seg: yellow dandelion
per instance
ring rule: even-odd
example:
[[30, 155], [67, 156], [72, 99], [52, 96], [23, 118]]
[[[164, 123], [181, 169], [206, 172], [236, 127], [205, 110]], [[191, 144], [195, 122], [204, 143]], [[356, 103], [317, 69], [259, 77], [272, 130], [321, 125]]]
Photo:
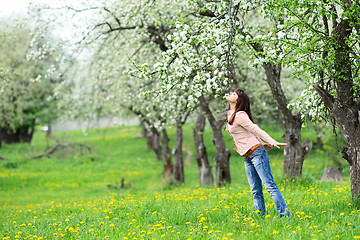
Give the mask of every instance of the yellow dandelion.
[[275, 230], [271, 233], [273, 234], [277, 234], [279, 232]]

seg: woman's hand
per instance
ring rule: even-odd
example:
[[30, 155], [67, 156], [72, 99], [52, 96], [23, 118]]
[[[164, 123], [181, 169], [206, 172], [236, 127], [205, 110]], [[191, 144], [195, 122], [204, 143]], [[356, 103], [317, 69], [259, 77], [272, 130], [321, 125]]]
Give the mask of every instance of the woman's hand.
[[280, 146], [287, 146], [287, 143], [281, 143], [277, 142], [271, 145], [273, 145], [273, 146], [279, 149], [280, 149]]

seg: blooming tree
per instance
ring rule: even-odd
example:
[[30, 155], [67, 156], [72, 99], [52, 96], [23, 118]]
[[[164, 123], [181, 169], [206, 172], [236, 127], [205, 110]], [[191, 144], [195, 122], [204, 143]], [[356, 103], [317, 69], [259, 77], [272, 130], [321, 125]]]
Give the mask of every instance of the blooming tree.
[[[54, 43], [56, 39], [46, 32], [36, 44], [30, 40], [32, 39], [30, 25], [21, 20], [17, 23], [10, 27], [3, 27], [0, 31], [0, 39], [2, 43], [0, 47], [0, 61], [4, 68], [1, 74], [0, 94], [0, 120], [1, 134], [0, 141], [4, 141], [9, 143], [14, 142], [25, 141], [30, 142], [35, 128], [35, 123], [47, 123], [56, 116], [56, 112], [53, 111], [55, 103], [50, 102], [48, 98], [52, 95], [55, 86], [61, 79], [57, 76], [53, 75], [53, 71], [56, 67], [56, 59], [60, 54], [53, 45], [46, 43], [51, 38]], [[42, 58], [34, 58], [33, 53], [40, 51], [42, 52]]]
[[[67, 45], [69, 49], [73, 49], [92, 56], [89, 62], [91, 70], [85, 77], [78, 74], [75, 78], [71, 77], [76, 71], [73, 67], [67, 74], [67, 80], [57, 90], [58, 95], [62, 96], [61, 101], [63, 107], [72, 106], [69, 116], [78, 117], [95, 118], [99, 116], [119, 114], [130, 111], [137, 114], [153, 135], [158, 136], [163, 133], [164, 154], [167, 160], [166, 166], [170, 166], [166, 129], [168, 124], [175, 124], [177, 128], [177, 142], [174, 170], [175, 180], [183, 183], [182, 156], [182, 134], [181, 127], [193, 109], [188, 107], [189, 95], [186, 91], [175, 91], [171, 89], [166, 89], [154, 79], [146, 75], [143, 69], [158, 60], [162, 52], [167, 51], [171, 41], [167, 36], [176, 26], [175, 20], [185, 22], [192, 16], [186, 18], [181, 15], [194, 10], [183, 1], [150, 1], [144, 2], [122, 1], [107, 1], [102, 3], [90, 2], [85, 6], [70, 2], [55, 9], [42, 9], [46, 15], [52, 16], [51, 11], [55, 11], [59, 15], [54, 19], [45, 19], [48, 23], [72, 14], [79, 20], [75, 25], [80, 29], [75, 35], [76, 42], [69, 40]], [[87, 27], [81, 27], [81, 19], [86, 19]], [[128, 70], [132, 67], [139, 73], [137, 74]], [[142, 94], [146, 92], [152, 92], [152, 94]], [[129, 61], [134, 63], [129, 67]]]
[[[237, 87], [241, 76], [239, 68], [243, 68], [244, 44], [255, 40], [240, 33], [250, 33], [250, 29], [246, 29], [243, 15], [258, 5], [237, 1], [217, 1], [213, 2], [186, 0], [176, 1], [147, 1], [143, 2], [123, 1], [87, 2], [84, 6], [72, 2], [55, 9], [42, 9], [50, 17], [44, 21], [51, 22], [70, 15], [78, 31], [75, 32], [75, 42], [70, 39], [67, 44], [68, 49], [81, 50], [82, 61], [90, 55], [89, 64], [92, 70], [87, 73], [72, 70], [67, 72], [67, 81], [60, 85], [57, 92], [64, 107], [72, 106], [71, 116], [86, 116], [91, 118], [106, 114], [120, 114], [130, 110], [140, 116], [149, 128], [158, 135], [171, 123], [176, 124], [178, 131], [178, 151], [181, 151], [181, 134], [180, 127], [185, 121], [189, 113], [199, 107], [202, 113], [206, 115], [214, 133], [213, 141], [216, 149], [215, 163], [218, 187], [224, 181], [231, 182], [229, 166], [230, 151], [226, 148], [222, 130], [225, 120], [224, 112], [219, 113], [214, 110], [214, 102], [221, 102], [221, 109], [224, 105], [223, 94]], [[278, 67], [277, 63], [271, 56], [274, 51], [269, 45], [263, 55], [273, 64], [268, 64], [270, 70]], [[265, 59], [259, 57], [259, 52], [252, 49], [253, 62], [263, 64]], [[259, 42], [266, 43], [267, 25], [258, 37]], [[51, 11], [58, 13], [58, 17], [52, 17]], [[287, 105], [283, 101], [282, 106]]]
[[348, 162], [350, 167], [351, 189], [353, 198], [358, 198], [360, 194], [360, 130], [359, 107], [360, 103], [359, 94], [360, 84], [358, 72], [359, 68], [359, 44], [360, 20], [359, 15], [360, 5], [358, 1], [268, 1], [265, 11], [278, 13], [279, 18], [283, 19], [283, 23], [276, 32], [280, 34], [284, 52], [290, 53], [283, 62], [294, 69], [295, 73], [305, 75], [308, 87], [299, 98], [296, 106], [304, 112], [308, 112], [315, 119], [320, 115], [315, 113], [329, 110], [339, 127], [347, 146], [342, 151], [343, 156]]
[[[207, 100], [222, 95], [231, 88], [231, 84], [236, 87], [238, 83], [235, 70], [236, 58], [245, 45], [249, 46], [248, 51], [252, 57], [253, 65], [261, 65], [265, 69], [266, 77], [283, 121], [285, 132], [284, 140], [290, 144], [285, 148], [284, 161], [284, 171], [286, 175], [292, 177], [301, 175], [303, 162], [311, 147], [311, 142], [308, 140], [301, 144], [301, 129], [302, 123], [300, 114], [292, 111], [288, 107], [288, 101], [280, 83], [281, 61], [286, 56], [279, 48], [279, 36], [272, 33], [271, 28], [277, 25], [279, 21], [275, 19], [266, 19], [258, 14], [264, 12], [263, 7], [258, 2], [244, 1], [219, 1], [199, 4], [199, 9], [209, 17], [204, 21], [196, 21], [190, 26], [186, 23], [178, 26], [178, 30], [171, 35], [172, 41], [172, 48], [167, 51], [162, 62], [156, 65], [157, 69], [155, 72], [159, 73], [166, 88], [181, 88], [185, 85], [193, 85], [193, 93], [190, 97], [189, 107], [198, 102], [205, 112], [209, 109]], [[224, 173], [227, 164], [226, 160], [228, 153], [219, 141], [214, 145], [218, 146], [219, 154], [216, 158], [218, 179], [226, 179], [226, 177], [222, 178], [220, 172]], [[223, 123], [219, 122], [210, 114], [209, 121], [214, 129], [220, 129]], [[161, 74], [165, 69], [173, 68], [176, 75]], [[250, 18], [260, 20], [260, 23], [248, 20]], [[219, 135], [213, 139], [223, 139]]]

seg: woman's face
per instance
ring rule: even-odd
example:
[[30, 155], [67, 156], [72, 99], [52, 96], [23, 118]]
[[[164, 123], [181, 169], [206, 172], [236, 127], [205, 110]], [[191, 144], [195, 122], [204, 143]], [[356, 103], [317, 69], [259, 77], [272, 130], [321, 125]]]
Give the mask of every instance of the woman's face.
[[230, 92], [228, 96], [226, 98], [229, 103], [236, 103], [238, 98], [238, 95], [234, 92]]

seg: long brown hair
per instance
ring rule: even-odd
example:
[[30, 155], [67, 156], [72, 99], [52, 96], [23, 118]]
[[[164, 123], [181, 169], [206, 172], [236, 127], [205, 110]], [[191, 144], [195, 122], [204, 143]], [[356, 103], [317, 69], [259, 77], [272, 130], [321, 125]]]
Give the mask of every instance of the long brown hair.
[[232, 122], [233, 124], [237, 112], [242, 111], [246, 112], [252, 122], [254, 122], [253, 118], [252, 117], [250, 106], [250, 101], [248, 96], [244, 91], [240, 89], [236, 89], [234, 92], [238, 95], [238, 98], [236, 103], [235, 110], [231, 117], [230, 116], [229, 124], [232, 125]]

